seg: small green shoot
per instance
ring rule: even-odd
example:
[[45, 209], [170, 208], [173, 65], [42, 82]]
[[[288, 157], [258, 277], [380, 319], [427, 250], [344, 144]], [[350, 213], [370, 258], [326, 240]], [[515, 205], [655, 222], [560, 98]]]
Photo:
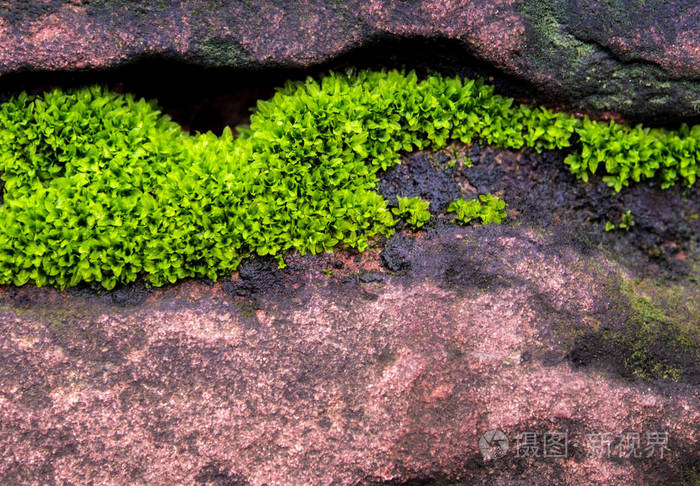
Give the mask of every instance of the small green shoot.
[[396, 216], [403, 218], [406, 218], [406, 222], [410, 225], [416, 228], [422, 227], [430, 218], [430, 213], [428, 209], [430, 204], [428, 201], [425, 201], [418, 197], [408, 198], [399, 197], [397, 197], [398, 203], [398, 207], [392, 209], [392, 213]]
[[616, 225], [609, 221], [606, 222], [605, 229], [606, 232], [611, 231], [616, 229], [622, 229], [628, 232], [635, 223], [632, 217], [630, 210], [627, 210], [622, 216], [620, 221], [618, 225]]
[[635, 223], [632, 218], [631, 211], [627, 210], [623, 215], [619, 224], [619, 228], [628, 231]]

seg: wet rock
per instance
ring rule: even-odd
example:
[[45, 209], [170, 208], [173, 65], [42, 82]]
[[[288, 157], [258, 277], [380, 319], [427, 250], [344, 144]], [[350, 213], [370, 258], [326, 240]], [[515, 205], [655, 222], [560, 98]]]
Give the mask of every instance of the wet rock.
[[[500, 71], [523, 80], [540, 92], [598, 113], [610, 111], [655, 121], [661, 117], [677, 120], [698, 115], [697, 101], [700, 91], [700, 57], [698, 53], [700, 10], [694, 0], [653, 0], [633, 3], [578, 0], [489, 1], [423, 0], [418, 3], [392, 0], [350, 0], [341, 2], [326, 0], [280, 4], [264, 0], [207, 2], [199, 0], [125, 2], [110, 0], [45, 0], [4, 2], [0, 14], [0, 75], [22, 71], [76, 70], [111, 67], [138, 59], [160, 57], [209, 66], [244, 68], [306, 67], [333, 60], [353, 48], [366, 47], [365, 56], [371, 56], [378, 43], [410, 38], [440, 40], [449, 44], [452, 71], [469, 71], [477, 58]], [[440, 55], [433, 49], [425, 48], [434, 61]], [[415, 50], [410, 48], [405, 57], [415, 56]]]
[[265, 257], [255, 257], [242, 262], [239, 268], [239, 274], [240, 280], [234, 283], [226, 283], [227, 290], [241, 296], [251, 295], [262, 291], [275, 289], [279, 287], [281, 276], [276, 262], [273, 258]]
[[234, 473], [230, 473], [224, 468], [215, 464], [211, 464], [201, 469], [203, 470], [195, 477], [196, 483], [217, 486], [249, 486], [250, 484], [243, 476]]
[[364, 272], [359, 275], [359, 280], [364, 283], [381, 282], [384, 278], [384, 277], [381, 273], [377, 272]]
[[128, 306], [136, 306], [142, 303], [150, 295], [151, 291], [145, 287], [144, 283], [140, 282], [117, 288], [109, 294], [113, 302], [116, 304]]
[[[387, 201], [390, 206], [398, 206], [397, 196], [405, 198], [419, 197], [430, 203], [429, 209], [432, 214], [438, 214], [447, 210], [449, 203], [460, 197], [460, 190], [455, 180], [443, 171], [435, 167], [429, 159], [429, 155], [425, 153], [416, 153], [405, 158], [400, 165], [395, 166], [380, 175], [378, 191]], [[444, 162], [447, 157], [441, 154], [434, 157]]]
[[401, 233], [396, 233], [388, 239], [385, 247], [381, 253], [382, 264], [392, 272], [397, 272], [411, 268], [411, 251], [414, 245], [414, 238]]

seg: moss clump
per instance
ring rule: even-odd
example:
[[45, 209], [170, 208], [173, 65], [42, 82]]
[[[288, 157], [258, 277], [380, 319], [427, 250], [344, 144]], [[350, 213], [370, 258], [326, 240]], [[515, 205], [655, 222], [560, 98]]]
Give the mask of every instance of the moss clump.
[[398, 207], [392, 209], [392, 213], [398, 217], [405, 218], [408, 224], [416, 228], [422, 227], [430, 218], [430, 214], [429, 209], [430, 203], [421, 199], [420, 197], [406, 198], [399, 196], [397, 197]]
[[[399, 163], [401, 152], [442, 147], [452, 140], [468, 143], [474, 140], [514, 149], [529, 147], [539, 150], [570, 147], [578, 137], [581, 146], [566, 159], [572, 171], [583, 178], [599, 170], [598, 163], [604, 159], [607, 182], [618, 190], [630, 182], [660, 176], [664, 187], [679, 181], [692, 185], [699, 171], [700, 125], [674, 132], [591, 122], [541, 108], [513, 105], [513, 100], [496, 95], [481, 81], [450, 79], [435, 75], [420, 81], [414, 73], [363, 71], [286, 84], [270, 101], [260, 101], [249, 125], [235, 139], [227, 129], [220, 138], [211, 133], [189, 136], [151, 104], [94, 87], [65, 93], [59, 90], [34, 98], [22, 95], [0, 106], [0, 171], [5, 184], [4, 204], [0, 209], [0, 283], [50, 285], [63, 288], [91, 281], [109, 288], [134, 281], [140, 274], [153, 286], [201, 275], [211, 278], [236, 270], [241, 260], [252, 255], [274, 255], [283, 266], [282, 254], [292, 250], [315, 253], [343, 245], [364, 250], [373, 236], [392, 234], [395, 221], [384, 199], [376, 192], [378, 172]], [[417, 223], [426, 213], [415, 207]]]
[[468, 200], [459, 199], [450, 203], [448, 208], [448, 212], [456, 212], [455, 220], [461, 224], [467, 224], [473, 220], [480, 219], [481, 224], [485, 225], [490, 224], [500, 224], [507, 216], [505, 209], [506, 203], [496, 196], [489, 194], [482, 194], [476, 198]]

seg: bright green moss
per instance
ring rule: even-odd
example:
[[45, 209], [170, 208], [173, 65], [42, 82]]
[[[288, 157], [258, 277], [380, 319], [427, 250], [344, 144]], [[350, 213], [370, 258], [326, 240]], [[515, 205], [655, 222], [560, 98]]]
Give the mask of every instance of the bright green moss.
[[[580, 176], [605, 169], [608, 183], [618, 189], [630, 182], [659, 175], [666, 186], [680, 180], [692, 185], [698, 173], [700, 126], [673, 132], [602, 124], [525, 106], [514, 106], [512, 100], [493, 94], [493, 89], [480, 82], [432, 76], [420, 82], [414, 73], [363, 72], [344, 75], [332, 73], [320, 79], [286, 84], [270, 101], [260, 101], [248, 127], [235, 139], [227, 129], [220, 138], [210, 133], [190, 136], [148, 103], [94, 88], [65, 93], [58, 90], [33, 99], [24, 94], [0, 107], [0, 171], [5, 183], [4, 205], [0, 209], [0, 284], [70, 286], [93, 281], [107, 288], [134, 281], [140, 275], [153, 285], [199, 276], [215, 277], [235, 270], [242, 259], [254, 255], [275, 255], [282, 265], [282, 255], [289, 250], [316, 253], [342, 245], [364, 250], [372, 237], [391, 234], [395, 221], [383, 198], [376, 191], [378, 171], [399, 163], [401, 153], [429, 147], [440, 148], [452, 140], [468, 143], [474, 140], [514, 149], [531, 147], [537, 150], [571, 147], [575, 133], [581, 140], [580, 149], [566, 159], [571, 169]], [[425, 217], [423, 210], [412, 208], [417, 225]]]
[[450, 203], [448, 208], [448, 212], [456, 212], [455, 220], [461, 224], [467, 224], [473, 220], [480, 219], [481, 224], [500, 224], [507, 216], [505, 209], [506, 203], [496, 196], [489, 194], [482, 194], [476, 198], [468, 200], [459, 199]]
[[408, 198], [404, 198], [398, 195], [398, 207], [391, 210], [393, 214], [399, 217], [405, 217], [408, 224], [417, 228], [421, 227], [430, 219], [429, 202], [425, 201], [418, 197]]

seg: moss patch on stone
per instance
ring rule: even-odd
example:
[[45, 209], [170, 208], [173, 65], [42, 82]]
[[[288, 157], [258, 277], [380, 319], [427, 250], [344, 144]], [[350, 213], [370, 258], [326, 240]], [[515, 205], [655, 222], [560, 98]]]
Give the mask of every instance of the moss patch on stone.
[[[190, 277], [216, 277], [236, 270], [247, 257], [273, 255], [283, 267], [285, 252], [316, 253], [342, 246], [365, 250], [373, 237], [391, 235], [397, 222], [377, 191], [378, 173], [401, 163], [400, 153], [446, 146], [449, 141], [478, 142], [511, 149], [531, 148], [540, 151], [578, 146], [563, 161], [583, 180], [605, 168], [603, 180], [617, 191], [630, 184], [658, 176], [664, 189], [679, 181], [691, 186], [699, 175], [700, 126], [683, 126], [677, 131], [599, 123], [540, 108], [514, 104], [512, 99], [499, 96], [481, 80], [465, 80], [432, 75], [421, 81], [414, 72], [351, 72], [286, 84], [268, 101], [259, 101], [249, 126], [234, 137], [228, 128], [219, 138], [212, 133], [189, 135], [150, 103], [95, 87], [65, 92], [57, 90], [34, 97], [24, 94], [0, 106], [0, 169], [5, 186], [0, 221], [0, 284], [53, 285], [62, 289], [84, 283], [98, 283], [108, 289], [143, 278], [156, 287]], [[481, 193], [480, 204], [491, 208], [478, 213], [478, 203], [466, 203], [458, 219], [479, 216], [483, 224], [501, 221], [505, 204]], [[211, 43], [211, 55], [238, 55], [241, 46]]]
[[250, 61], [250, 57], [238, 41], [231, 39], [212, 37], [205, 39], [197, 45], [195, 50], [196, 54], [193, 55], [194, 60], [205, 65], [216, 66], [226, 65], [227, 66], [238, 66], [247, 65]]
[[697, 285], [691, 278], [671, 284], [652, 279], [635, 280], [618, 272], [604, 277], [602, 298], [607, 300], [604, 311], [591, 316], [587, 322], [576, 324], [567, 329], [560, 326], [561, 337], [572, 343], [568, 358], [576, 365], [601, 365], [629, 378], [647, 380], [659, 380], [693, 382], [700, 376], [700, 302]]
[[625, 368], [635, 376], [645, 379], [667, 379], [678, 381], [685, 375], [697, 373], [697, 364], [700, 360], [700, 334], [698, 333], [697, 318], [700, 314], [700, 307], [697, 301], [689, 295], [688, 289], [682, 286], [665, 287], [658, 283], [643, 282], [639, 283], [623, 280], [620, 290], [621, 304], [629, 306], [628, 318], [621, 328], [604, 334], [605, 338], [620, 349], [623, 356]]
[[[668, 80], [668, 74], [659, 66], [649, 61], [630, 57], [626, 59], [591, 38], [584, 32], [580, 35], [573, 35], [572, 31], [578, 32], [578, 27], [566, 28], [570, 21], [567, 1], [559, 0], [538, 0], [522, 3], [521, 12], [527, 24], [527, 46], [534, 46], [528, 50], [525, 56], [535, 64], [542, 66], [541, 73], [554, 80], [556, 94], [571, 99], [578, 99], [578, 106], [600, 112], [613, 111], [624, 114], [633, 112], [632, 107], [645, 103], [662, 114], [669, 108], [669, 100], [681, 99], [689, 104], [696, 114], [700, 114], [700, 83], [696, 80], [678, 80], [672, 84]], [[619, 18], [622, 24], [630, 24], [629, 14], [636, 11], [616, 0], [606, 11], [614, 18]]]

